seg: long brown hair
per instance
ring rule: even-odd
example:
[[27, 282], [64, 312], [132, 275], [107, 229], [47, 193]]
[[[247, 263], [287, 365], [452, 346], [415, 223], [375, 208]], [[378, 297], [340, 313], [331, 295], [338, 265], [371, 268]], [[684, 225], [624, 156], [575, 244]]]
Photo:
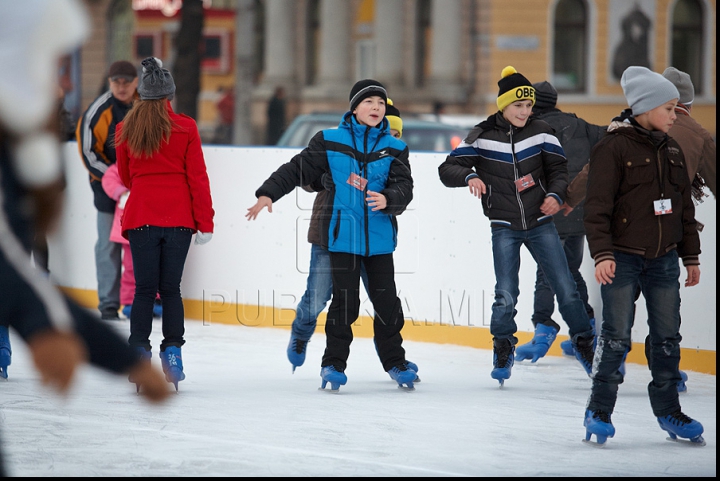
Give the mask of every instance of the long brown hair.
[[135, 99], [132, 107], [124, 118], [120, 139], [116, 139], [116, 144], [127, 142], [129, 153], [136, 157], [149, 156], [160, 150], [163, 141], [168, 142], [171, 134], [172, 124], [166, 106], [167, 99], [149, 100]]

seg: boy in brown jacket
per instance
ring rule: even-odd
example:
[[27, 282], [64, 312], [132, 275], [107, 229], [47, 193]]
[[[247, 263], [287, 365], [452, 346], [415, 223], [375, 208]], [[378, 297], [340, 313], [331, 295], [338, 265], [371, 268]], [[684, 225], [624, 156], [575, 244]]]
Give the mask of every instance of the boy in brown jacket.
[[624, 381], [619, 368], [631, 343], [636, 288], [639, 284], [647, 305], [649, 330], [652, 341], [652, 380], [648, 387], [650, 402], [661, 429], [667, 431], [672, 439], [687, 438], [693, 443], [704, 444], [702, 424], [682, 414], [677, 387], [679, 380], [680, 336], [679, 257], [687, 269], [686, 287], [697, 285], [700, 278], [699, 262], [700, 246], [684, 155], [677, 142], [666, 135], [676, 118], [675, 109], [679, 96], [677, 88], [661, 75], [642, 67], [631, 66], [622, 74], [621, 85], [631, 110], [627, 110], [612, 122], [605, 137], [596, 146], [591, 154], [584, 219], [590, 251], [596, 265], [595, 278], [601, 285], [603, 320], [593, 364], [593, 384], [585, 415], [586, 441], [594, 434], [601, 445], [616, 432], [610, 418], [617, 399], [618, 385]]

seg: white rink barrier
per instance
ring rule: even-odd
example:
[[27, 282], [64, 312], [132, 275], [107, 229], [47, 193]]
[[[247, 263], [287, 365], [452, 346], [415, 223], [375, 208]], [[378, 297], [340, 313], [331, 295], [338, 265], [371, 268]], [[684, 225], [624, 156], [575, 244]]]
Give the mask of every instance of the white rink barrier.
[[[212, 322], [236, 322], [252, 325], [269, 325], [260, 319], [262, 310], [273, 310], [271, 325], [286, 327], [292, 322], [295, 307], [305, 289], [310, 254], [307, 232], [314, 195], [299, 189], [274, 204], [272, 215], [264, 210], [255, 221], [246, 221], [246, 210], [256, 202], [254, 192], [271, 173], [297, 153], [299, 149], [258, 147], [241, 148], [212, 146], [204, 147], [215, 212], [215, 231], [211, 243], [201, 246], [192, 244], [184, 273], [182, 288], [187, 317]], [[494, 276], [489, 222], [482, 213], [480, 201], [463, 188], [449, 189], [440, 182], [437, 169], [446, 154], [416, 153], [410, 156], [415, 185], [414, 198], [407, 211], [399, 217], [399, 244], [395, 254], [396, 280], [406, 320], [413, 332], [426, 332], [417, 339], [490, 348], [489, 327], [494, 286]], [[53, 279], [90, 308], [97, 303], [93, 248], [96, 240], [96, 216], [87, 174], [74, 141], [65, 145], [68, 187], [61, 224], [50, 240], [50, 267]], [[697, 208], [696, 217], [703, 223], [700, 286], [683, 288], [686, 272], [681, 268], [683, 362], [690, 361], [693, 351], [704, 351], [700, 364], [712, 363], [712, 368], [692, 365], [695, 369], [714, 373], [716, 342], [716, 201], [710, 196]], [[521, 343], [530, 338], [532, 305], [536, 265], [526, 249], [522, 251], [517, 320]], [[647, 333], [645, 303], [640, 299], [633, 334], [634, 348], [629, 361], [643, 362], [642, 344]], [[590, 291], [590, 301], [600, 318], [602, 308], [592, 260], [587, 251], [582, 270]], [[373, 309], [363, 290], [361, 314], [368, 315]], [[560, 335], [567, 335], [567, 328], [556, 309], [555, 319], [561, 325]], [[550, 354], [560, 352], [556, 341]], [[429, 328], [443, 326], [445, 331]]]

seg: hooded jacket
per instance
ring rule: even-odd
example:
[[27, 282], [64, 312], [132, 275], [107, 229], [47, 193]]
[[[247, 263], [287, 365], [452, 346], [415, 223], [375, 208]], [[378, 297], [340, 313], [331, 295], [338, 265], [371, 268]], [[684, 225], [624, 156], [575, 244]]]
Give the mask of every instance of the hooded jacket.
[[[604, 137], [592, 151], [588, 178], [584, 220], [590, 252], [596, 264], [605, 260], [614, 260], [613, 250], [617, 250], [651, 259], [657, 258], [676, 248], [685, 265], [699, 265], [700, 243], [695, 218], [690, 185], [682, 150], [674, 139], [659, 131], [648, 131], [640, 126], [625, 111], [625, 117], [614, 119]], [[664, 215], [654, 215], [654, 201], [664, 198], [671, 203], [672, 212]]]
[[[540, 208], [546, 196], [553, 196], [562, 205], [568, 184], [567, 162], [562, 148], [552, 129], [547, 123], [530, 117], [524, 127], [518, 128], [510, 124], [499, 112], [475, 127], [464, 141], [459, 144], [439, 167], [440, 180], [448, 187], [465, 187], [471, 178], [478, 177], [486, 184], [486, 192], [482, 197], [483, 212], [490, 220], [492, 226], [506, 227], [515, 230], [528, 230], [551, 221], [553, 217], [542, 213]], [[519, 190], [516, 180], [531, 175], [534, 185]]]
[[[320, 131], [311, 140], [308, 146], [270, 176], [256, 192], [256, 197], [266, 196], [275, 202], [298, 186], [310, 185], [321, 181], [327, 191], [318, 215], [320, 226], [321, 246], [332, 252], [340, 252], [364, 256], [393, 253], [397, 244], [397, 215], [403, 213], [413, 196], [413, 182], [408, 158], [409, 151], [405, 143], [390, 135], [388, 122], [385, 118], [376, 128], [359, 124], [351, 112], [346, 112], [337, 128]], [[387, 207], [380, 211], [372, 211], [365, 200], [369, 190], [381, 193], [387, 198]], [[321, 179], [326, 172], [330, 176]]]

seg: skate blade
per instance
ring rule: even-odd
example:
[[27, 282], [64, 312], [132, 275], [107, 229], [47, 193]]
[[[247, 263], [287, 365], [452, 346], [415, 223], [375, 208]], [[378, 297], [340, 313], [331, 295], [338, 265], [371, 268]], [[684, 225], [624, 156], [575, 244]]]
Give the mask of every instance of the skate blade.
[[318, 387], [318, 391], [322, 391], [331, 394], [339, 394], [339, 388], [335, 389], [325, 389], [324, 387], [320, 387], [319, 389]]
[[415, 391], [415, 390], [414, 386], [398, 386], [398, 389], [405, 392], [411, 392]]
[[606, 441], [602, 443], [589, 440], [585, 439], [582, 439], [582, 442], [587, 445], [589, 445], [596, 448], [600, 448], [601, 449], [606, 447]]
[[672, 442], [691, 446], [695, 447], [699, 447], [706, 446], [706, 442], [702, 436], [698, 436], [700, 437], [692, 439], [682, 438], [677, 438], [667, 437], [666, 440]]

